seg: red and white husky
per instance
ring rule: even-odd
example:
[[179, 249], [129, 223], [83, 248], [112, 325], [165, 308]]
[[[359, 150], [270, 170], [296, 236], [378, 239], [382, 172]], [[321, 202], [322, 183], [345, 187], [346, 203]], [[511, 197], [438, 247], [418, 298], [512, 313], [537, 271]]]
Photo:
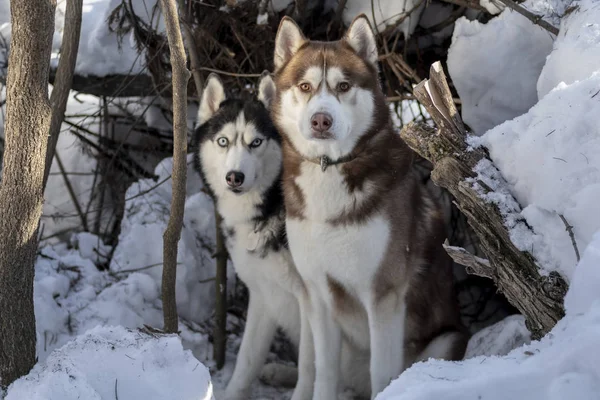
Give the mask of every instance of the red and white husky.
[[453, 284], [451, 261], [442, 247], [445, 231], [440, 209], [426, 189], [417, 179], [412, 166], [413, 154], [392, 127], [388, 106], [379, 85], [376, 40], [367, 18], [363, 14], [354, 20], [343, 39], [333, 42], [309, 41], [290, 17], [283, 19], [278, 30], [274, 57], [276, 90], [270, 113], [282, 137], [283, 161], [283, 183], [287, 234], [292, 257], [305, 285], [309, 304], [304, 311], [311, 325], [314, 342], [316, 372], [314, 400], [337, 399], [342, 342], [347, 342], [364, 352], [370, 352], [370, 382], [372, 399], [414, 361], [431, 357], [457, 360], [463, 357], [468, 337], [461, 324]]

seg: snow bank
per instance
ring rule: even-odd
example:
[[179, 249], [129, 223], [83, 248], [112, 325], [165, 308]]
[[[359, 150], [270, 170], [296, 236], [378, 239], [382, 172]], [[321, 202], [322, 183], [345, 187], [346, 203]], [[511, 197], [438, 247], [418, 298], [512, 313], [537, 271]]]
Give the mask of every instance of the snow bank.
[[[115, 8], [121, 4], [122, 0], [85, 0], [83, 6], [81, 35], [76, 70], [79, 74], [101, 76], [113, 74], [127, 74], [131, 75], [144, 72], [145, 59], [143, 55], [138, 54], [133, 32], [127, 33], [120, 44], [116, 33], [109, 30], [108, 19]], [[164, 27], [160, 10], [153, 10], [157, 0], [137, 0], [129, 3], [136, 15], [144, 22], [163, 31]]]
[[166, 399], [195, 400], [214, 400], [208, 369], [194, 358], [190, 351], [184, 351], [179, 338], [175, 335], [162, 336], [158, 337], [137, 331], [127, 330], [121, 327], [98, 327], [77, 338], [51, 354], [44, 364], [39, 364], [26, 376], [13, 383], [8, 390], [6, 400], [75, 400], [79, 399], [96, 400], [131, 399], [162, 400]]
[[[477, 357], [458, 362], [447, 362], [436, 360], [416, 364], [407, 370], [375, 399], [379, 400], [436, 400], [442, 398], [446, 400], [484, 399], [489, 400], [562, 400], [570, 398], [580, 400], [596, 400], [600, 391], [600, 361], [597, 350], [600, 345], [600, 296], [598, 271], [600, 267], [600, 230], [585, 252], [573, 279], [577, 284], [572, 285], [567, 295], [566, 306], [567, 314], [550, 333], [540, 340], [514, 350], [504, 357]], [[591, 281], [595, 284], [582, 284]]]
[[552, 50], [537, 82], [537, 91], [540, 99], [562, 82], [568, 84], [584, 79], [599, 69], [600, 63], [600, 3], [592, 0], [583, 0], [571, 3], [572, 11], [562, 19], [561, 30], [555, 42]]
[[[462, 101], [462, 117], [476, 134], [481, 134], [499, 124], [522, 114], [538, 101], [536, 84], [546, 58], [552, 48], [553, 38], [549, 33], [514, 11], [508, 9], [485, 24], [462, 17], [456, 21], [451, 46], [448, 53], [448, 71]], [[531, 0], [524, 3], [531, 5]]]
[[593, 233], [600, 229], [600, 214], [597, 201], [600, 196], [600, 94], [596, 95], [600, 89], [600, 71], [589, 78], [569, 86], [562, 84], [547, 95], [526, 114], [490, 130], [479, 141], [489, 149], [492, 159], [510, 185], [511, 191], [523, 208], [522, 214], [537, 234], [543, 238], [545, 255], [532, 250], [540, 260], [546, 260], [542, 266], [548, 270], [558, 270], [567, 279], [572, 276], [576, 260], [572, 244], [559, 215], [563, 215], [573, 228], [579, 250], [583, 251], [592, 238]]

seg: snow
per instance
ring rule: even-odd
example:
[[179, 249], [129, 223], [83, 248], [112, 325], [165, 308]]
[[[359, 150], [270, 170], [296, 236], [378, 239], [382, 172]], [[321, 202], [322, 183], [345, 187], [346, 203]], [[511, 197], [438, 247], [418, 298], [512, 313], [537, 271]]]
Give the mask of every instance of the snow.
[[600, 196], [600, 95], [594, 97], [600, 87], [600, 71], [584, 80], [570, 85], [562, 84], [547, 95], [526, 114], [500, 125], [486, 133], [479, 142], [488, 148], [492, 159], [510, 186], [510, 191], [523, 207], [522, 215], [542, 239], [544, 255], [534, 252], [541, 259], [547, 258], [544, 268], [548, 270], [559, 270], [567, 280], [572, 276], [576, 261], [575, 255], [569, 236], [559, 215], [563, 215], [572, 227], [579, 250], [583, 251], [596, 231], [600, 228], [600, 217], [597, 200]]
[[536, 83], [548, 55], [552, 49], [553, 38], [549, 33], [514, 11], [508, 9], [485, 24], [462, 17], [456, 21], [451, 46], [448, 53], [448, 70], [462, 103], [462, 116], [464, 120], [476, 134], [481, 134], [499, 124], [522, 114], [538, 101]]
[[540, 99], [561, 83], [570, 84], [586, 78], [599, 69], [600, 61], [600, 3], [592, 0], [582, 0], [571, 4], [574, 10], [564, 17], [561, 24], [561, 30], [555, 42], [552, 50], [537, 82], [537, 91]]
[[174, 335], [157, 336], [119, 327], [97, 327], [80, 336], [52, 353], [44, 363], [40, 363], [26, 376], [15, 382], [8, 390], [6, 400], [69, 400], [86, 399], [91, 400], [134, 399], [161, 400], [165, 399], [214, 400], [212, 384], [207, 368], [195, 359], [189, 350], [184, 350], [178, 336]]
[[[122, 0], [83, 0], [81, 33], [76, 68], [76, 72], [80, 75], [87, 75], [104, 76], [114, 74], [129, 74], [148, 73], [145, 69], [145, 59], [143, 54], [138, 54], [133, 31], [125, 33], [122, 42], [118, 38], [117, 34], [111, 31], [108, 23], [108, 19], [114, 9], [121, 4]], [[165, 30], [160, 11], [154, 9], [157, 0], [136, 0], [129, 3], [140, 20], [155, 28], [160, 32]], [[58, 0], [55, 18], [55, 31], [53, 41], [53, 64], [56, 65], [61, 44], [64, 25], [64, 16], [66, 4], [66, 0]], [[0, 0], [0, 34], [8, 40], [10, 36], [10, 15], [8, 6], [9, 0]]]
[[[493, 356], [479, 356], [459, 362], [451, 362], [436, 360], [414, 364], [377, 396], [376, 400], [427, 400], [431, 399], [460, 400], [476, 399], [489, 400], [562, 400], [568, 398], [580, 400], [597, 400], [600, 392], [600, 361], [597, 350], [600, 345], [600, 297], [598, 273], [600, 266], [600, 230], [585, 252], [573, 279], [574, 283], [568, 291], [566, 302], [566, 316], [542, 339], [515, 349], [503, 357]], [[581, 284], [587, 281], [595, 281], [593, 285]]]
[[511, 315], [498, 322], [479, 331], [470, 338], [466, 351], [465, 359], [481, 356], [502, 356], [507, 354], [514, 349], [525, 344], [529, 344], [531, 340], [531, 336], [525, 325], [525, 318], [521, 315]]
[[346, 6], [342, 15], [342, 19], [347, 27], [357, 15], [363, 13], [367, 16], [372, 26], [377, 28], [380, 31], [385, 29], [386, 27], [394, 25], [398, 19], [405, 17], [408, 12], [411, 12], [409, 16], [395, 28], [404, 33], [406, 39], [410, 36], [418, 24], [420, 15], [424, 7], [425, 3], [418, 0], [374, 0], [373, 2], [361, 0], [348, 0]]

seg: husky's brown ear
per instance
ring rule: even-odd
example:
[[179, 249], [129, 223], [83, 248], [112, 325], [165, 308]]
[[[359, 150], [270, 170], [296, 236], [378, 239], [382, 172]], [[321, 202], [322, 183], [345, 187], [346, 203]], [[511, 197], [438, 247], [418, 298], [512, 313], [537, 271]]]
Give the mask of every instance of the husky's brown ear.
[[377, 68], [378, 55], [377, 48], [376, 39], [370, 23], [365, 14], [361, 14], [353, 20], [345, 35], [344, 39], [356, 52], [359, 56], [376, 67]]
[[275, 42], [274, 63], [274, 69], [276, 73], [297, 51], [306, 41], [305, 37], [298, 25], [289, 17], [285, 16], [281, 21], [278, 29]]
[[216, 73], [211, 73], [206, 81], [198, 111], [196, 126], [199, 126], [205, 122], [213, 116], [219, 108], [220, 104], [226, 99], [224, 88], [221, 80]]
[[269, 109], [272, 100], [275, 94], [275, 85], [273, 80], [268, 70], [264, 70], [261, 75], [258, 87], [258, 100], [262, 102], [267, 109]]

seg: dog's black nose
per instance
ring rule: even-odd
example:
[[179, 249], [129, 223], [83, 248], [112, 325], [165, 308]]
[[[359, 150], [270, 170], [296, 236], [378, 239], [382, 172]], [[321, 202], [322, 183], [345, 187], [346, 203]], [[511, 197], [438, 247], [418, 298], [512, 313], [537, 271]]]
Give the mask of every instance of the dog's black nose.
[[322, 112], [314, 113], [311, 119], [311, 127], [314, 132], [322, 133], [327, 131], [331, 128], [333, 123], [333, 119], [331, 115], [327, 113]]
[[243, 184], [245, 176], [242, 172], [234, 171], [229, 171], [226, 175], [226, 181], [229, 187], [234, 188], [241, 186]]

